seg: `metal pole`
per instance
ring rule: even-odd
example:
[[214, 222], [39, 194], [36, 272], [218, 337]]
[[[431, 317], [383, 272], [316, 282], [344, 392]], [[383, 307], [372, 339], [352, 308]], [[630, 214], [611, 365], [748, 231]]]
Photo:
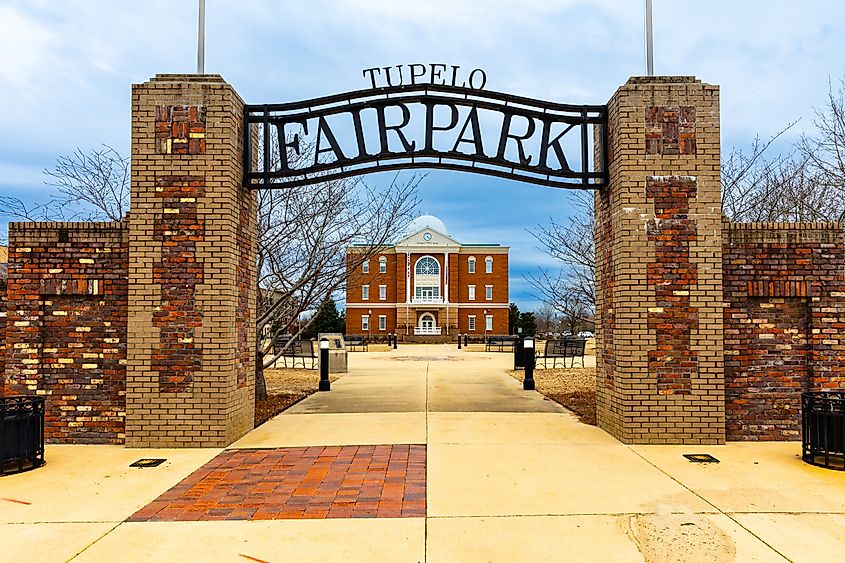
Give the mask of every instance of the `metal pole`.
[[652, 12], [652, 0], [645, 0], [645, 31], [646, 53], [646, 58], [647, 76], [654, 76], [653, 55], [653, 35]]
[[329, 366], [329, 341], [324, 338], [319, 341], [319, 348], [320, 358], [319, 362], [320, 366], [320, 378], [318, 390], [321, 391], [330, 391]]
[[197, 74], [204, 74], [205, 30], [205, 0], [199, 0], [198, 31], [197, 65]]
[[393, 335], [393, 349], [396, 350], [397, 348], [397, 344], [398, 336], [395, 332]]
[[458, 338], [457, 336], [458, 344], [458, 350], [461, 350], [462, 348], [462, 344], [461, 340], [462, 336], [460, 332], [458, 332]]

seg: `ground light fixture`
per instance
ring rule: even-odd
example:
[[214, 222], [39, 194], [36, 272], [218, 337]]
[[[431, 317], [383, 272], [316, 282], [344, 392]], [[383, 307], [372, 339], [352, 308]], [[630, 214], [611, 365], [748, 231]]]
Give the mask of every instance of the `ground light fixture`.
[[690, 462], [697, 463], [719, 463], [720, 461], [712, 455], [704, 453], [705, 454], [700, 453], [698, 454], [683, 454], [683, 457], [687, 458]]
[[156, 467], [160, 465], [167, 460], [164, 458], [143, 458], [134, 462], [129, 465], [130, 467], [141, 468], [147, 468]]

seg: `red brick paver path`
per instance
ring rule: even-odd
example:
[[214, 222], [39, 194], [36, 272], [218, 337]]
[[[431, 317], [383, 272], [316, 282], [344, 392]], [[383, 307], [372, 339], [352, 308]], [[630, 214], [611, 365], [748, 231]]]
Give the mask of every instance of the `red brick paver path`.
[[224, 451], [157, 499], [131, 516], [128, 521], [262, 520], [267, 519], [372, 518], [424, 517], [426, 513], [426, 447], [422, 445], [380, 445], [376, 446], [326, 446], [270, 449], [234, 449]]

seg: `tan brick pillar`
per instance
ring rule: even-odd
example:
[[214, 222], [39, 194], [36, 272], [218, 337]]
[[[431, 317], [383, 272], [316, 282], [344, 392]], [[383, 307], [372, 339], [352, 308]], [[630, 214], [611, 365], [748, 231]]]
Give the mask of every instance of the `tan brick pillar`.
[[242, 187], [242, 150], [243, 102], [233, 88], [217, 75], [159, 75], [132, 89], [132, 173], [131, 192], [126, 407], [126, 445], [136, 447], [177, 447], [226, 446], [252, 428], [254, 408], [255, 282], [256, 195]]
[[596, 194], [597, 376], [598, 424], [624, 443], [723, 443], [725, 438], [722, 309], [719, 89], [690, 77], [636, 77], [621, 86], [608, 103], [610, 187]]

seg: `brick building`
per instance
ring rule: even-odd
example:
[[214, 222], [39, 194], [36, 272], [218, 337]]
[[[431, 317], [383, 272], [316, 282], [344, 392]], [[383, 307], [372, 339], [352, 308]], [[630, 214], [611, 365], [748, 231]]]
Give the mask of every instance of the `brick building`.
[[431, 215], [424, 215], [411, 222], [395, 244], [386, 246], [362, 264], [360, 254], [371, 248], [365, 244], [351, 246], [347, 250], [347, 265], [349, 276], [346, 299], [346, 334], [386, 335], [393, 332], [408, 340], [443, 341], [458, 333], [481, 334], [508, 334], [508, 247], [497, 244], [463, 244], [450, 237], [443, 222]]

